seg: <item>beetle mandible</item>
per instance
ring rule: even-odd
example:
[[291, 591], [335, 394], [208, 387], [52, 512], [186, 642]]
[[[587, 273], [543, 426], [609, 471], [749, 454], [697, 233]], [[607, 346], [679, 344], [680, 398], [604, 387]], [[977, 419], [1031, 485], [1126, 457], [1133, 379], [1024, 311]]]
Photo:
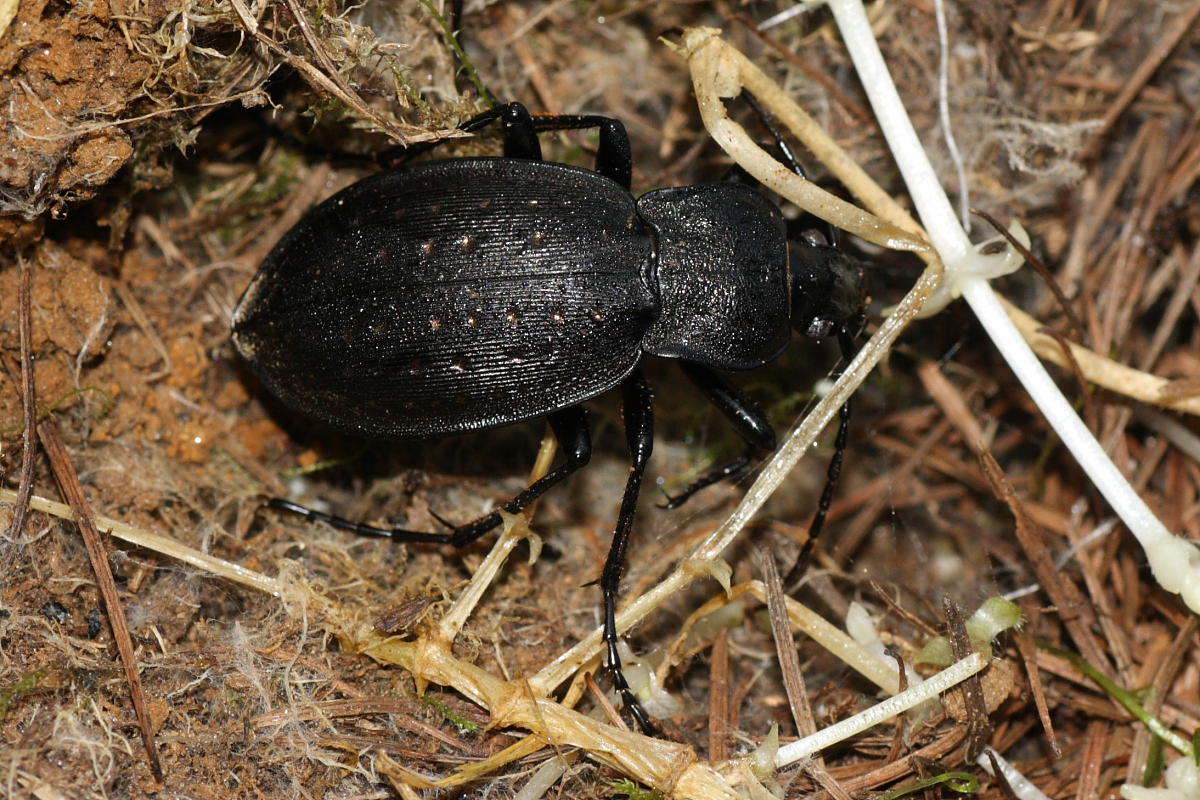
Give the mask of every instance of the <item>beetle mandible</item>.
[[[264, 384], [288, 406], [333, 428], [376, 437], [433, 438], [547, 416], [565, 460], [502, 507], [515, 514], [589, 461], [592, 443], [581, 403], [620, 385], [631, 468], [601, 579], [607, 664], [623, 701], [644, 731], [655, 730], [621, 673], [614, 609], [635, 507], [652, 444], [652, 394], [639, 366], [643, 354], [679, 359], [686, 374], [758, 452], [774, 448], [775, 434], [763, 413], [718, 373], [762, 367], [786, 348], [792, 327], [814, 338], [836, 332], [846, 350], [851, 328], [864, 314], [859, 269], [834, 248], [804, 243], [789, 250], [785, 219], [776, 205], [745, 183], [733, 181], [654, 190], [635, 198], [630, 191], [632, 159], [624, 126], [613, 118], [588, 115], [533, 116], [517, 102], [487, 110], [461, 126], [471, 132], [498, 120], [504, 127], [504, 157], [444, 159], [397, 167], [357, 181], [308, 212], [276, 245], [245, 292], [233, 316], [233, 342]], [[275, 500], [271, 503], [347, 529], [400, 541], [465, 545], [501, 523], [498, 511], [444, 533], [375, 528]], [[598, 127], [596, 171], [541, 160], [539, 131]], [[748, 468], [745, 457], [695, 482], [674, 504], [705, 485]]]

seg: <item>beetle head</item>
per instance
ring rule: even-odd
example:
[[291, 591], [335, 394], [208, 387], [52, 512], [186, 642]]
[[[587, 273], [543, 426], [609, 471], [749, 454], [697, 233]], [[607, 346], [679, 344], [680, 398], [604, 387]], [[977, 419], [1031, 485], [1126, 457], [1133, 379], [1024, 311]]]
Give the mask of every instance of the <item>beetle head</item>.
[[791, 317], [793, 328], [811, 338], [819, 339], [829, 335], [847, 333], [852, 337], [864, 320], [866, 297], [861, 265], [838, 248], [825, 244], [800, 243], [792, 242], [789, 251], [791, 278]]

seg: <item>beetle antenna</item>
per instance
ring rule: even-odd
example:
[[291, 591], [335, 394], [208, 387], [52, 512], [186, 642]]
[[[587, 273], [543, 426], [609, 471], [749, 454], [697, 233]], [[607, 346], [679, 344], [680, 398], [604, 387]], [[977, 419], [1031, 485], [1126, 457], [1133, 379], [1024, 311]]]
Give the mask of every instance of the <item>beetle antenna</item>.
[[[770, 134], [775, 144], [780, 159], [793, 173], [806, 180], [811, 180], [797, 158], [794, 152], [774, 123], [773, 119], [750, 92], [743, 90], [742, 95]], [[831, 223], [827, 223], [827, 241], [832, 246], [837, 246], [839, 239], [839, 230]]]
[[428, 512], [436, 521], [449, 530], [454, 531], [457, 527], [456, 525], [441, 516], [430, 508]]
[[[816, 513], [809, 529], [809, 534], [796, 560], [783, 582], [787, 592], [791, 593], [796, 589], [817, 540], [823, 528], [825, 520], [832, 503], [833, 494], [840, 475], [848, 440], [849, 422], [851, 414], [851, 401], [849, 397], [839, 410], [839, 426], [835, 441], [835, 450], [829, 465], [825, 484], [818, 505]], [[857, 352], [853, 337], [845, 326], [840, 326], [836, 332], [844, 362], [848, 364]]]
[[774, 121], [751, 93], [743, 91], [743, 95], [746, 101], [754, 111], [773, 139], [782, 161], [787, 165], [790, 170], [800, 177], [808, 180], [808, 176], [796, 157], [793, 151], [775, 125]]

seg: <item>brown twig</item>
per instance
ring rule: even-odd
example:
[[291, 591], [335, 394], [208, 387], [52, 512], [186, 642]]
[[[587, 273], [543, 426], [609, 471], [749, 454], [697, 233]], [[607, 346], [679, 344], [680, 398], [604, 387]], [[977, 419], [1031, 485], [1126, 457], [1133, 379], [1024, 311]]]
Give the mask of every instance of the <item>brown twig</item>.
[[1010, 784], [1004, 772], [999, 763], [995, 752], [988, 751], [987, 755], [991, 765], [991, 774], [1001, 790], [1003, 797], [1007, 800], [1018, 800], [1018, 795]]
[[[768, 610], [772, 634], [790, 708], [798, 735], [802, 737], [813, 735], [817, 729], [807, 697], [807, 692], [790, 624], [782, 582], [773, 555], [762, 547], [754, 552], [766, 589]], [[817, 755], [817, 762], [821, 761], [821, 757]]]
[[730, 755], [729, 739], [730, 721], [730, 691], [729, 687], [730, 671], [728, 639], [728, 631], [723, 627], [714, 639], [711, 651], [710, 664], [709, 715], [708, 725], [709, 741], [709, 760], [713, 762], [726, 761]]
[[971, 411], [961, 391], [945, 376], [937, 362], [925, 361], [918, 368], [917, 373], [925, 390], [942, 411], [948, 421], [955, 427], [965, 442], [977, 442], [984, 440], [984, 431], [979, 421], [979, 415]]
[[1079, 387], [1080, 395], [1084, 408], [1084, 417], [1087, 427], [1095, 432], [1098, 428], [1099, 420], [1097, 410], [1088, 381], [1072, 351], [1069, 341], [1052, 328], [1043, 327], [1038, 332], [1053, 339], [1059, 346], [1063, 358], [1066, 362], [1069, 370], [1076, 379]]
[[1111, 662], [1094, 635], [1095, 613], [1091, 605], [1073, 582], [1056, 567], [1041, 536], [1036, 531], [1013, 487], [992, 455], [981, 447], [977, 455], [997, 497], [1007, 504], [1014, 516], [1017, 537], [1032, 565], [1034, 573], [1043, 589], [1057, 607], [1059, 615], [1083, 657], [1104, 674], [1112, 675]]
[[1104, 754], [1107, 743], [1110, 723], [1103, 720], [1093, 720], [1087, 725], [1086, 742], [1080, 765], [1080, 772], [1077, 784], [1076, 800], [1090, 800], [1090, 798], [1106, 796], [1106, 792], [1100, 792], [1100, 774], [1105, 760]]
[[1027, 620], [1028, 630], [1017, 631], [1013, 637], [1025, 667], [1035, 705], [1052, 754], [1057, 758], [1062, 754], [1053, 725], [1037, 659], [1037, 649], [1032, 636], [1028, 631], [1036, 630], [1036, 618], [1041, 615], [1033, 604], [1027, 604], [1022, 610], [1022, 617]]
[[328, 717], [351, 717], [380, 714], [387, 714], [398, 727], [416, 732], [428, 738], [437, 740], [462, 752], [477, 756], [482, 755], [482, 749], [433, 725], [422, 722], [412, 715], [416, 702], [403, 697], [376, 696], [370, 697], [341, 699], [316, 702], [309, 706], [298, 708], [287, 708], [253, 717], [249, 723], [256, 728], [269, 728], [299, 721], [319, 720]]
[[24, 426], [22, 434], [22, 462], [18, 496], [11, 525], [6, 534], [10, 542], [4, 561], [8, 562], [10, 556], [16, 552], [18, 540], [27, 517], [32, 490], [36, 464], [36, 397], [32, 358], [32, 266], [21, 257], [18, 296], [19, 313], [18, 320], [20, 344], [20, 367], [22, 386], [22, 407]]
[[[1064, 265], [1060, 271], [1060, 279], [1071, 296], [1078, 294], [1085, 270], [1094, 271], [1098, 257], [1092, 253], [1091, 246], [1098, 242], [1108, 242], [1106, 225], [1136, 166], [1143, 159], [1150, 133], [1150, 125], [1142, 125], [1131, 142], [1127, 143], [1121, 155], [1121, 160], [1105, 182], [1101, 192], [1099, 185], [1100, 178], [1092, 178], [1086, 181], [1081, 191], [1084, 207], [1072, 233], [1071, 242]], [[1094, 330], [1091, 342], [1098, 346]]]
[[[893, 761], [899, 758], [905, 746], [905, 736], [907, 715], [897, 715], [895, 727], [887, 757], [887, 761]], [[900, 692], [908, 690], [908, 676], [902, 656], [893, 648], [887, 648], [888, 655], [892, 656], [896, 662]]]
[[1179, 320], [1189, 301], [1194, 295], [1197, 284], [1200, 283], [1200, 245], [1193, 247], [1191, 255], [1184, 264], [1181, 246], [1179, 267], [1171, 298], [1160, 318], [1152, 340], [1146, 349], [1139, 357], [1137, 366], [1144, 371], [1151, 371], [1162, 353], [1168, 340], [1178, 329]]
[[[963, 682], [961, 686], [967, 719], [966, 761], [973, 762], [982, 751], [991, 729], [980, 674], [975, 674]], [[956, 660], [964, 659], [972, 653], [973, 649], [965, 627], [965, 622], [960, 609], [950, 598], [944, 598], [943, 607], [947, 622], [947, 633]]]
[[584, 675], [586, 684], [593, 697], [603, 710], [610, 724], [624, 731], [630, 730], [621, 717], [619, 712], [610, 701], [596, 680], [593, 673], [589, 672]]
[[1076, 338], [1082, 343], [1086, 343], [1084, 326], [1052, 273], [1041, 259], [1019, 241], [991, 215], [980, 209], [972, 208], [971, 212], [991, 225], [1025, 260], [1043, 279], [1051, 291], [1066, 316]]
[[[956, 726], [938, 740], [897, 760], [885, 763], [876, 769], [848, 780], [842, 781], [841, 786], [849, 792], [858, 792], [892, 782], [912, 772], [912, 761], [919, 758], [942, 759], [960, 745], [967, 736], [964, 726]], [[847, 769], [857, 768], [858, 764], [832, 769], [832, 774], [837, 775]]]
[[101, 535], [94, 526], [91, 510], [64, 442], [57, 421], [52, 416], [37, 425], [37, 431], [61, 490], [75, 514], [75, 521], [81, 532], [97, 581], [129, 685], [131, 697], [153, 776], [161, 783], [163, 779], [163, 772], [154, 742], [152, 726], [145, 699], [131, 636]]
[[[1153, 715], [1159, 715], [1170, 687], [1183, 665], [1184, 658], [1196, 644], [1195, 640], [1197, 632], [1200, 628], [1200, 619], [1194, 616], [1189, 616], [1186, 622], [1174, 637], [1171, 645], [1165, 657], [1158, 660], [1158, 665], [1144, 704], [1146, 711]], [[1142, 782], [1153, 733], [1147, 726], [1139, 726], [1135, 735], [1127, 770], [1126, 779], [1131, 782], [1138, 783]]]
[[[885, 591], [884, 587], [872, 577], [868, 582], [872, 590], [881, 601], [888, 606], [890, 610], [916, 629], [922, 631], [930, 637], [939, 635], [938, 631], [921, 617], [905, 608], [895, 599]], [[901, 683], [905, 685], [905, 674], [901, 668], [899, 674]], [[903, 685], [899, 688], [902, 692], [907, 687]]]
[[[817, 727], [808, 698], [806, 686], [800, 666], [786, 603], [782, 580], [773, 556], [768, 550], [761, 548], [754, 553], [763, 576], [770, 624], [789, 705], [799, 735], [803, 737], [816, 733]], [[805, 772], [823, 789], [831, 794], [835, 800], [850, 800], [850, 794], [829, 774], [822, 756], [816, 755], [805, 768]]]

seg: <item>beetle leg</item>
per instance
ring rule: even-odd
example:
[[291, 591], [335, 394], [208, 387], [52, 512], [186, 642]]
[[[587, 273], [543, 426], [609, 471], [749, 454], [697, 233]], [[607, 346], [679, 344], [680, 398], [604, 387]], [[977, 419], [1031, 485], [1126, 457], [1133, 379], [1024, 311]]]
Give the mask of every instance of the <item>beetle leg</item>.
[[711, 471], [690, 484], [675, 496], [668, 495], [664, 508], [673, 509], [682, 505], [695, 494], [708, 486], [729, 478], [736, 478], [744, 475], [761, 456], [773, 450], [776, 445], [776, 434], [766, 417], [753, 401], [740, 392], [718, 373], [711, 369], [695, 363], [683, 361], [679, 364], [687, 376], [705, 395], [709, 400], [733, 425], [735, 429], [750, 446], [747, 453]]
[[626, 189], [630, 189], [632, 173], [632, 153], [625, 127], [621, 121], [613, 118], [596, 115], [548, 115], [533, 117], [533, 124], [537, 131], [571, 130], [597, 127], [599, 134], [599, 143], [595, 165], [596, 171], [621, 185]]
[[599, 129], [599, 144], [595, 167], [596, 171], [628, 189], [631, 185], [632, 165], [632, 152], [624, 125], [618, 119], [596, 115], [552, 115], [532, 116], [522, 104], [514, 102], [488, 109], [458, 126], [465, 131], [474, 132], [497, 120], [502, 120], [504, 127], [504, 157], [537, 160], [543, 159], [537, 135], [541, 132], [593, 128]]
[[851, 411], [851, 401], [849, 397], [839, 410], [839, 426], [835, 441], [835, 451], [828, 468], [826, 482], [819, 501], [816, 513], [809, 528], [808, 537], [801, 549], [797, 558], [784, 580], [784, 586], [789, 593], [793, 591], [803, 572], [816, 541], [820, 534], [832, 501], [833, 493], [839, 478], [847, 442], [847, 436]]
[[504, 157], [531, 160], [543, 160], [541, 150], [532, 116], [524, 106], [516, 102], [496, 106], [481, 113], [461, 124], [460, 129], [469, 132], [478, 131], [497, 119], [503, 123]]
[[531, 115], [523, 105], [514, 102], [507, 105], [501, 117], [504, 127], [504, 157], [542, 161], [542, 151]]
[[[540, 145], [529, 112], [522, 104], [514, 102], [494, 106], [461, 123], [457, 128], [467, 132], [475, 132], [500, 119], [504, 126], [504, 153], [506, 157], [533, 160], [542, 160]], [[386, 167], [398, 167], [418, 155], [425, 154], [444, 144], [447, 140], [430, 141], [389, 148], [377, 155], [377, 162]]]
[[[304, 507], [281, 498], [271, 498], [265, 503], [268, 507], [287, 511], [324, 522], [336, 528], [376, 538], [389, 538], [396, 542], [448, 544], [457, 547], [465, 546], [499, 525], [503, 521], [499, 512], [492, 512], [464, 525], [452, 526], [433, 513], [434, 518], [453, 529], [447, 533], [435, 533], [415, 531], [401, 528], [385, 528], [369, 525]], [[502, 506], [507, 513], [517, 514], [555, 485], [587, 464], [591, 455], [591, 442], [585, 413], [581, 406], [573, 406], [555, 412], [549, 416], [549, 422], [565, 458], [565, 462], [533, 483]]]
[[[788, 593], [794, 591], [806, 565], [809, 557], [823, 526], [832, 501], [833, 492], [839, 477], [846, 449], [851, 411], [851, 400], [849, 396], [839, 411], [839, 426], [835, 441], [835, 451], [828, 468], [825, 486], [819, 501], [817, 510], [809, 529], [809, 534], [795, 562], [784, 579], [783, 584]], [[843, 327], [838, 330], [837, 335], [844, 360], [848, 363], [852, 361], [857, 349], [851, 333]]]
[[641, 485], [653, 445], [653, 425], [652, 392], [639, 368], [622, 383], [624, 425], [631, 458], [631, 465], [612, 541], [600, 579], [603, 601], [604, 621], [603, 632], [607, 650], [606, 666], [612, 675], [615, 686], [624, 704], [646, 735], [659, 735], [658, 730], [632, 691], [622, 671], [618, 645], [619, 639], [616, 623], [616, 606], [621, 573], [626, 562], [626, 553]]
[[[548, 420], [565, 458], [564, 463], [549, 472], [515, 496], [502, 507], [507, 513], [517, 514], [550, 489], [587, 464], [592, 452], [590, 436], [584, 409], [576, 405], [555, 412], [549, 416]], [[501, 523], [502, 519], [498, 512], [493, 512], [457, 528], [444, 540], [457, 548], [468, 544]], [[393, 540], [402, 541], [406, 540], [393, 535]]]
[[751, 107], [770, 134], [776, 146], [781, 161], [795, 174], [802, 178], [808, 179], [808, 176], [796, 157], [793, 150], [776, 127], [772, 118], [765, 110], [754, 95], [743, 87], [741, 95]]

